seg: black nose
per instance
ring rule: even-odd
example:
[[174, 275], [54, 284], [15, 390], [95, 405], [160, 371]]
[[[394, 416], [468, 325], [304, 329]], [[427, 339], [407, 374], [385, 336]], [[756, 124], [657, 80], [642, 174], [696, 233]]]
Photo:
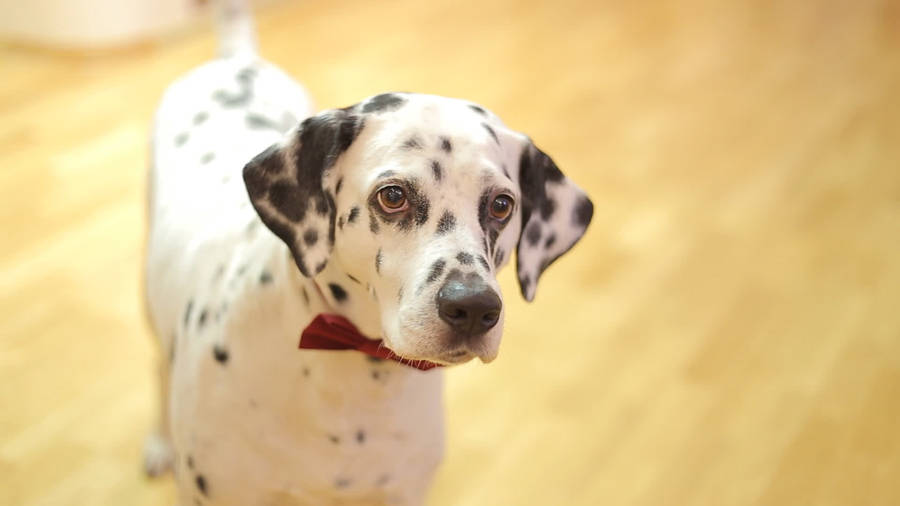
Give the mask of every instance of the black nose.
[[437, 294], [437, 305], [440, 318], [449, 324], [458, 334], [469, 337], [482, 335], [497, 324], [502, 306], [500, 298], [496, 292], [484, 283], [482, 279], [476, 275], [470, 275], [464, 279], [460, 276], [450, 276], [446, 281]]

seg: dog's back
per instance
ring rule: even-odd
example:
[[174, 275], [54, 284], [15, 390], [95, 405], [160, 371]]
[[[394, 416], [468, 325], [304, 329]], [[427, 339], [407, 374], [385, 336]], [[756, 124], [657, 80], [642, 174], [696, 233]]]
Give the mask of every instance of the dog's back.
[[171, 297], [178, 286], [181, 291], [204, 267], [204, 255], [198, 251], [236, 243], [236, 236], [259, 222], [251, 207], [240, 174], [246, 162], [281, 138], [285, 132], [311, 113], [311, 103], [305, 91], [282, 71], [258, 58], [248, 15], [237, 2], [229, 2], [222, 8], [220, 57], [193, 70], [173, 83], [164, 94], [154, 121], [150, 178], [150, 238], [148, 246], [147, 285], [152, 322], [158, 333], [164, 336], [184, 303]]

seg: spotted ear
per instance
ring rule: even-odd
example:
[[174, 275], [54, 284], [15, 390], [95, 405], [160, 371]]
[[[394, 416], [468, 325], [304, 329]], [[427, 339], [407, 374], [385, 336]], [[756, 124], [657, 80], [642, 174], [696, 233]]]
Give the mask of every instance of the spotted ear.
[[363, 126], [362, 118], [348, 109], [338, 109], [324, 112], [305, 120], [288, 134], [283, 142], [270, 147], [258, 155], [243, 168], [243, 178], [252, 204], [265, 225], [288, 245], [298, 267], [304, 276], [310, 277], [319, 273], [327, 263], [334, 243], [335, 217], [334, 188], [326, 188], [325, 183], [328, 174], [341, 154], [347, 150], [356, 138]]
[[584, 234], [593, 214], [593, 204], [584, 192], [562, 173], [551, 158], [529, 141], [521, 153], [519, 171], [519, 183], [521, 191], [522, 225], [517, 248], [517, 273], [523, 298], [531, 302], [535, 295], [538, 279], [546, 268], [575, 244]]

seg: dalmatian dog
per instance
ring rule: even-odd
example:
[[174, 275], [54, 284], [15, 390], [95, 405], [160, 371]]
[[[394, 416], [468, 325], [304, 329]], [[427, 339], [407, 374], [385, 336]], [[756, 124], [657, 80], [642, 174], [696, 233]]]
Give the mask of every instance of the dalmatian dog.
[[[516, 250], [518, 278], [524, 298], [532, 300], [541, 273], [581, 238], [592, 216], [592, 203], [529, 138], [508, 128], [489, 110], [468, 101], [414, 93], [382, 93], [351, 106], [313, 114], [308, 96], [298, 84], [256, 55], [247, 9], [229, 4], [223, 13], [225, 30], [220, 57], [186, 74], [167, 89], [156, 114], [152, 140], [146, 280], [149, 317], [161, 348], [161, 416], [145, 447], [145, 468], [151, 476], [174, 470], [179, 505], [420, 505], [443, 452], [442, 368], [422, 371], [409, 363], [420, 360], [448, 367], [477, 358], [486, 363], [497, 357], [505, 314], [496, 275]], [[318, 314], [338, 314], [407, 362], [381, 360], [358, 352], [297, 349], [301, 332]]]

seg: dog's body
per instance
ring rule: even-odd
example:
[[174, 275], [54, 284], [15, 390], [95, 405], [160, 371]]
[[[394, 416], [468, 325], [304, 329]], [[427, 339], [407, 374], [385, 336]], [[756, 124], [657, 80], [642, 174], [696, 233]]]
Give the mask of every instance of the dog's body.
[[[442, 452], [441, 370], [424, 372], [391, 362], [376, 363], [357, 353], [296, 351], [300, 332], [316, 314], [329, 306], [313, 283], [300, 275], [284, 243], [265, 229], [249, 201], [240, 173], [244, 163], [278, 140], [292, 127], [311, 112], [304, 91], [275, 69], [258, 61], [229, 58], [206, 64], [170, 87], [157, 115], [147, 279], [153, 324], [171, 361], [165, 364], [162, 381], [171, 385], [167, 398], [170, 442], [178, 449], [176, 466], [182, 505], [193, 504], [195, 496], [210, 504], [330, 504], [331, 498], [359, 499], [361, 504], [417, 504]], [[246, 104], [228, 106], [215, 98], [243, 94], [238, 76], [248, 76], [253, 90]], [[267, 96], [278, 99], [282, 110], [263, 102]], [[415, 407], [398, 418], [397, 406]]]
[[[494, 115], [471, 103], [422, 95], [381, 94], [350, 108], [328, 111], [296, 125], [312, 111], [304, 89], [247, 50], [237, 50], [190, 73], [168, 88], [157, 113], [154, 131], [147, 272], [148, 303], [153, 326], [168, 357], [161, 369], [163, 411], [159, 431], [148, 439], [144, 462], [152, 474], [174, 467], [181, 505], [354, 504], [420, 505], [443, 450], [442, 370], [421, 371], [396, 362], [376, 360], [354, 352], [297, 350], [300, 333], [319, 312], [344, 315], [366, 335], [379, 337], [398, 355], [446, 364], [496, 357], [503, 314], [494, 275], [518, 243], [520, 283], [529, 300], [542, 270], [577, 241], [591, 217], [590, 203], [528, 139], [507, 129]], [[477, 295], [480, 306], [460, 306], [454, 292]], [[394, 201], [403, 196], [404, 210], [384, 202], [386, 187]]]

